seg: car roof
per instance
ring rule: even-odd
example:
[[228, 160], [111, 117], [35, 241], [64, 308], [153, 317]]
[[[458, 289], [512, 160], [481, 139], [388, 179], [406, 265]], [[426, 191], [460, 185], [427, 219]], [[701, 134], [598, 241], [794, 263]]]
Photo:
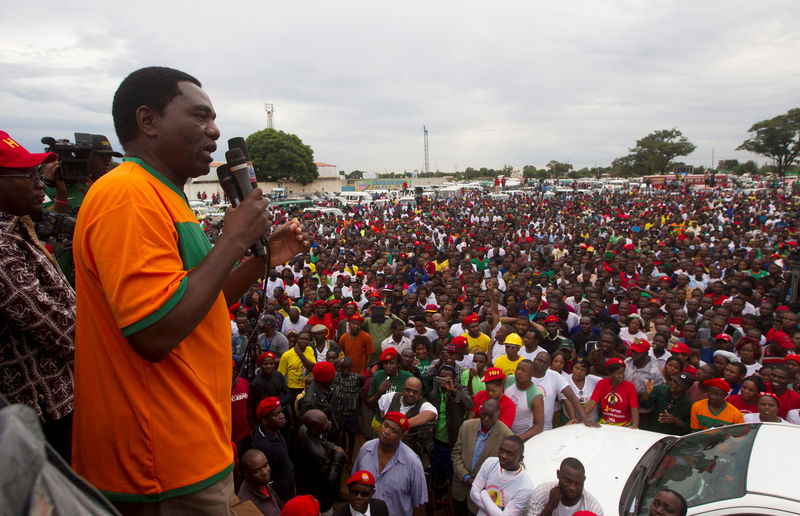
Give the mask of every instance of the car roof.
[[800, 452], [795, 444], [800, 441], [800, 426], [788, 424], [770, 423], [762, 423], [753, 445], [748, 470], [747, 491], [780, 496], [785, 498], [791, 494], [791, 498], [800, 501], [800, 490], [797, 486], [797, 480], [793, 473], [800, 462]]

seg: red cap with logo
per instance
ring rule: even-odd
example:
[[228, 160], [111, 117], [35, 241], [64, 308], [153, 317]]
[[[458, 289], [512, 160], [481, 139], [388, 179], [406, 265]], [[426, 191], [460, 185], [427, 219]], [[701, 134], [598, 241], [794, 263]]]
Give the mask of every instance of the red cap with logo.
[[57, 159], [56, 154], [51, 152], [43, 153], [30, 153], [20, 144], [11, 137], [7, 132], [0, 130], [0, 167], [7, 168], [28, 168], [35, 167], [43, 163], [50, 162]]
[[495, 367], [490, 367], [486, 369], [484, 376], [481, 380], [483, 383], [487, 382], [499, 380], [505, 380], [507, 375], [503, 371], [502, 369]]
[[373, 474], [368, 471], [364, 470], [357, 471], [347, 480], [346, 485], [350, 485], [356, 483], [360, 484], [375, 487], [375, 479]]

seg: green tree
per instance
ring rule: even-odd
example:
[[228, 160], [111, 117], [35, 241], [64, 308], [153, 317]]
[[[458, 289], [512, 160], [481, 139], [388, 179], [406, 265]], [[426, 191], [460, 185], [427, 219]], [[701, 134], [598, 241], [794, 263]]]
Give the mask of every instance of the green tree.
[[358, 180], [363, 179], [363, 176], [364, 172], [359, 170], [354, 170], [348, 174], [345, 174], [346, 179], [354, 179]]
[[269, 128], [251, 134], [246, 140], [258, 181], [273, 181], [283, 179], [288, 179], [305, 185], [314, 181], [320, 176], [313, 158], [313, 150], [302, 142], [298, 136]]
[[752, 125], [748, 131], [752, 135], [740, 145], [736, 150], [745, 150], [768, 157], [773, 159], [776, 173], [783, 178], [787, 170], [797, 159], [800, 154], [800, 108], [794, 108], [783, 114], [767, 120], [763, 120]]
[[573, 169], [573, 165], [566, 163], [562, 163], [555, 160], [551, 160], [546, 166], [548, 170], [549, 170], [553, 177], [557, 178], [566, 176], [567, 173]]
[[729, 172], [738, 175], [742, 173], [740, 170], [740, 162], [736, 159], [725, 159], [723, 160], [719, 160], [717, 164], [717, 170], [721, 172]]
[[635, 146], [629, 149], [630, 153], [625, 159], [619, 157], [611, 166], [620, 171], [620, 175], [663, 174], [670, 170], [674, 157], [690, 155], [696, 148], [678, 129], [674, 128], [655, 131], [637, 141]]

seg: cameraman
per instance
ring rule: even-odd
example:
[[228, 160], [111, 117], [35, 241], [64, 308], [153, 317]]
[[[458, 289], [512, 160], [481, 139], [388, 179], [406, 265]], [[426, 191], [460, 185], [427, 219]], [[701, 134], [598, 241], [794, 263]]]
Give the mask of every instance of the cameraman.
[[121, 153], [114, 151], [111, 144], [104, 135], [91, 134], [91, 149], [87, 157], [86, 178], [82, 181], [65, 181], [58, 173], [58, 162], [52, 162], [43, 166], [42, 173], [45, 183], [45, 192], [53, 201], [44, 204], [46, 209], [75, 216], [84, 196], [93, 182], [100, 178], [112, 168], [112, 157], [122, 157]]
[[[112, 157], [122, 157], [121, 153], [114, 151], [109, 141], [104, 135], [94, 134], [76, 133], [76, 144], [72, 145], [62, 140], [58, 144], [52, 143], [47, 150], [60, 150], [59, 155], [66, 161], [79, 162], [77, 170], [83, 170], [77, 177], [64, 178], [61, 172], [62, 164], [57, 160], [42, 165], [41, 171], [45, 186], [45, 193], [53, 200], [44, 204], [44, 208], [52, 213], [46, 213], [45, 220], [36, 228], [39, 238], [53, 247], [53, 253], [59, 266], [73, 286], [74, 264], [72, 254], [72, 234], [77, 214], [84, 197], [92, 183], [109, 171], [112, 167]], [[87, 145], [91, 142], [91, 147], [87, 156], [83, 140], [79, 141], [80, 136]]]
[[4, 293], [0, 299], [0, 392], [12, 402], [31, 406], [41, 420], [46, 439], [68, 461], [73, 401], [73, 368], [75, 316], [75, 295], [50, 254], [34, 234], [33, 221], [41, 216], [44, 197], [44, 187], [39, 174], [39, 165], [57, 159], [54, 153], [30, 153], [4, 132], [0, 130], [0, 292]]

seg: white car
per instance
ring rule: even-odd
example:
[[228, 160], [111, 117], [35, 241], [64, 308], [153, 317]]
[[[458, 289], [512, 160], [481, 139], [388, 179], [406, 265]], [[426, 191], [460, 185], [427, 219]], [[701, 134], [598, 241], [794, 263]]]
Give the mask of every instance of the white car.
[[227, 203], [222, 203], [220, 204], [212, 205], [206, 215], [207, 218], [215, 222], [223, 221], [225, 215], [226, 209], [231, 205]]
[[726, 426], [679, 437], [646, 431], [604, 425], [600, 428], [589, 428], [583, 425], [571, 425], [544, 432], [527, 441], [524, 460], [527, 473], [535, 485], [556, 479], [556, 471], [564, 457], [575, 457], [583, 463], [586, 471], [585, 489], [597, 499], [606, 515], [646, 515], [652, 499], [661, 487], [667, 487], [680, 493], [687, 499], [689, 515], [723, 516], [742, 515], [779, 515], [800, 514], [800, 492], [794, 476], [800, 462], [800, 426], [772, 423], [757, 423]]

